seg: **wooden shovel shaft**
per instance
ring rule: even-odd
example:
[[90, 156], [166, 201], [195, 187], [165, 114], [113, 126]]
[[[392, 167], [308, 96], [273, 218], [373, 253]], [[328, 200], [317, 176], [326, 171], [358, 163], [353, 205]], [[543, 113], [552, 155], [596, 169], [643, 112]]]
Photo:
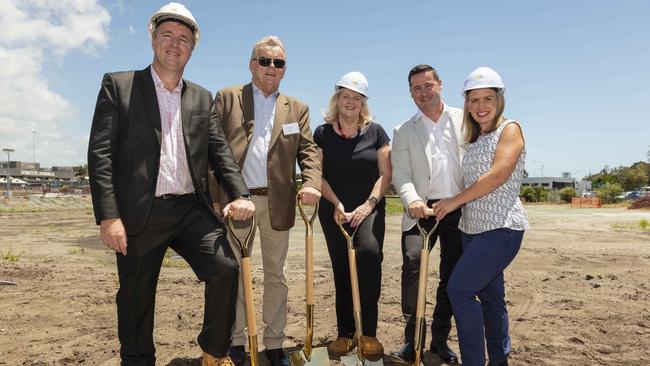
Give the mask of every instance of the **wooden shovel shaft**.
[[358, 276], [356, 262], [356, 249], [348, 249], [348, 255], [352, 292], [353, 308], [355, 324], [357, 339], [357, 344], [360, 345], [361, 338], [363, 334], [362, 322], [361, 315], [360, 292], [359, 293]]
[[252, 281], [251, 270], [250, 257], [243, 257], [241, 263], [242, 271], [242, 277], [244, 293], [246, 313], [247, 331], [248, 336], [257, 335], [256, 322], [256, 318], [254, 305], [253, 298]]
[[426, 293], [428, 270], [429, 253], [428, 248], [424, 247], [421, 252], [420, 267], [418, 286], [418, 294], [416, 312], [415, 337], [414, 338], [415, 360], [414, 365], [419, 366], [420, 364], [423, 334], [425, 328], [424, 324], [424, 320], [426, 308]]
[[309, 307], [309, 305], [314, 305], [314, 295], [313, 272], [314, 261], [313, 258], [313, 230], [311, 225], [307, 225], [306, 231], [305, 246], [306, 264], [305, 262], [306, 284], [306, 303]]

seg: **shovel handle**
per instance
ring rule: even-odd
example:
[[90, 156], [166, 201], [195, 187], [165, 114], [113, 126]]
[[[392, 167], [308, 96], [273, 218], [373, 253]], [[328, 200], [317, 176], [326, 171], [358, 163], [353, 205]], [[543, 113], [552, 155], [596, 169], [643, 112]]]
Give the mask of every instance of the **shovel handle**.
[[255, 214], [251, 218], [251, 223], [250, 228], [243, 242], [236, 234], [232, 217], [230, 216], [227, 217], [227, 221], [233, 238], [239, 247], [241, 252], [241, 257], [243, 258], [250, 257], [251, 251], [251, 243], [252, 235], [254, 231], [256, 221]]
[[246, 320], [250, 354], [250, 366], [259, 366], [257, 338], [256, 318], [253, 297], [251, 267], [250, 257], [252, 236], [255, 226], [255, 214], [251, 219], [251, 226], [243, 242], [236, 234], [232, 217], [228, 215], [227, 219], [232, 237], [240, 248], [241, 252], [241, 277], [244, 294]]
[[346, 229], [342, 223], [342, 216], [340, 216], [338, 221], [337, 224], [338, 225], [341, 232], [345, 238], [347, 242], [347, 245], [348, 249], [355, 249], [353, 241], [353, 239], [359, 227], [359, 226], [356, 227], [350, 232]]
[[297, 202], [300, 213], [305, 225], [306, 234], [305, 239], [305, 266], [306, 288], [306, 305], [314, 305], [314, 296], [313, 273], [314, 262], [313, 259], [313, 223], [317, 215], [319, 206], [318, 202], [314, 207], [314, 210], [310, 218], [308, 217], [304, 210], [300, 195], [299, 193], [297, 196]]

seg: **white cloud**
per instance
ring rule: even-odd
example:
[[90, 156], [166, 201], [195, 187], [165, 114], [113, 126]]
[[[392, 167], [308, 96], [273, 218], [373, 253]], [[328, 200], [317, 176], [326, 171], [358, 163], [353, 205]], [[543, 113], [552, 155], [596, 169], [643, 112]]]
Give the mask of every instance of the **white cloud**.
[[78, 143], [78, 138], [70, 138], [65, 135], [66, 123], [77, 113], [77, 109], [48, 85], [43, 73], [44, 65], [58, 67], [67, 53], [76, 50], [88, 55], [95, 55], [97, 50], [107, 46], [110, 14], [95, 0], [0, 0], [0, 23], [2, 27], [0, 38], [0, 83], [3, 87], [0, 91], [0, 145], [17, 149], [16, 154], [31, 162], [32, 142], [31, 130], [37, 130], [37, 160], [47, 165], [64, 165], [78, 163], [80, 158], [84, 156], [85, 143]]

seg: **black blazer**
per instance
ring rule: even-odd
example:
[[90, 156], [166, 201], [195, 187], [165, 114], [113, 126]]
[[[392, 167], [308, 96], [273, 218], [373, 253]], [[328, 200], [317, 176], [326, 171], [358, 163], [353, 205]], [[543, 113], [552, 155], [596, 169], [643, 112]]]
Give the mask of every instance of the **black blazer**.
[[[159, 108], [151, 71], [149, 67], [140, 71], [105, 73], [97, 101], [90, 135], [88, 151], [88, 167], [94, 212], [97, 223], [110, 218], [121, 218], [128, 235], [138, 235], [142, 233], [148, 221], [155, 192], [159, 169], [161, 124]], [[222, 130], [220, 120], [210, 118], [210, 112], [213, 102], [210, 92], [196, 84], [183, 79], [181, 106], [183, 133], [188, 164], [196, 194], [209, 210], [213, 213], [207, 182], [208, 162], [212, 165], [216, 179], [224, 186], [231, 200], [249, 193]]]

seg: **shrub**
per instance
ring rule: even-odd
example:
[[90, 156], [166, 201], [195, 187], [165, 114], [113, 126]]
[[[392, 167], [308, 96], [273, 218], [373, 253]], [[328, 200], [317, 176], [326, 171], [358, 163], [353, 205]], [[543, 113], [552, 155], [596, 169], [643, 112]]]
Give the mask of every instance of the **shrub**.
[[597, 189], [597, 194], [601, 199], [602, 203], [608, 204], [609, 203], [614, 203], [618, 200], [617, 196], [621, 195], [623, 193], [623, 189], [621, 185], [617, 183], [605, 183], [603, 186]]
[[643, 230], [644, 230], [650, 225], [649, 221], [645, 219], [641, 219], [639, 222], [639, 227]]
[[571, 203], [572, 198], [576, 196], [576, 190], [573, 188], [569, 187], [565, 187], [559, 191], [559, 195], [561, 200], [567, 203]]
[[520, 191], [520, 197], [526, 202], [539, 202], [546, 201], [548, 198], [549, 192], [542, 187], [538, 186], [533, 187], [531, 186], [523, 186]]

